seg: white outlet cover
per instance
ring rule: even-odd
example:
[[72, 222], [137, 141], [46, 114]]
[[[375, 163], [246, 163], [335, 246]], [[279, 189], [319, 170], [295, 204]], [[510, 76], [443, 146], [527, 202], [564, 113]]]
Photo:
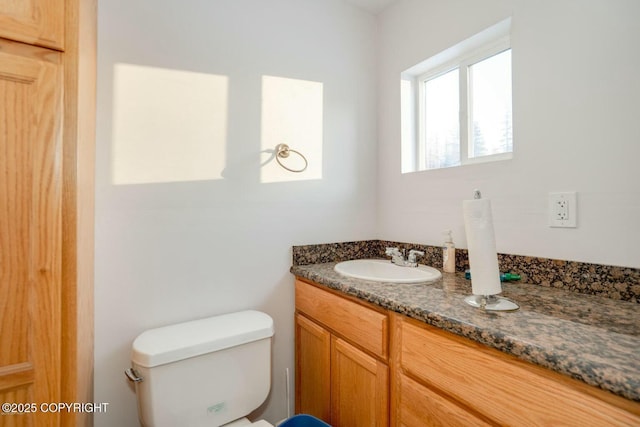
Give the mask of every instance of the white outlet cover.
[[548, 208], [549, 214], [549, 226], [552, 227], [577, 228], [577, 193], [575, 192], [549, 192], [549, 199]]

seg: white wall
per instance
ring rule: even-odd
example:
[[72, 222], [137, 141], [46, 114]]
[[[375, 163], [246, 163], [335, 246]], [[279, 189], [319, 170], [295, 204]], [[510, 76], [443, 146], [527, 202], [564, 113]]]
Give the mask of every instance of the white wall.
[[[121, 372], [128, 366], [131, 341], [143, 330], [180, 321], [248, 308], [264, 310], [275, 318], [273, 393], [262, 415], [272, 422], [286, 416], [284, 368], [293, 368], [293, 293], [290, 266], [290, 245], [378, 238], [438, 245], [442, 242], [441, 229], [452, 228], [458, 247], [466, 247], [460, 204], [477, 187], [493, 201], [497, 245], [499, 252], [639, 267], [640, 205], [640, 131], [637, 124], [639, 96], [640, 41], [640, 3], [635, 0], [400, 0], [376, 19], [337, 0], [159, 0], [105, 0], [99, 2], [96, 254], [95, 400], [111, 403], [107, 414], [96, 414], [96, 426], [137, 426], [135, 396]], [[399, 74], [405, 69], [512, 14], [513, 18], [514, 159], [507, 162], [400, 175]], [[226, 82], [224, 119], [212, 114], [224, 158], [224, 171], [215, 170], [211, 177], [192, 182], [174, 178], [145, 183], [127, 183], [126, 176], [115, 180], [114, 169], [122, 170], [123, 129], [135, 133], [140, 114], [129, 95], [135, 87], [114, 81], [121, 65], [181, 75], [215, 76]], [[322, 83], [322, 146], [319, 152], [304, 150], [311, 163], [321, 161], [321, 178], [283, 174], [272, 161], [264, 165], [262, 75]], [[187, 165], [198, 156], [182, 152], [209, 129], [209, 123], [188, 124], [190, 105], [175, 105], [159, 85], [145, 108], [159, 106], [168, 115], [139, 134], [157, 137], [164, 150], [149, 148], [127, 158], [129, 170], [163, 163]], [[547, 192], [578, 191], [579, 226], [576, 230], [547, 228]], [[263, 183], [263, 172], [270, 171], [292, 181]], [[292, 148], [304, 146], [305, 141], [291, 141]]]
[[[380, 238], [437, 245], [443, 242], [442, 229], [453, 229], [456, 246], [466, 248], [461, 201], [471, 197], [474, 188], [482, 189], [483, 196], [492, 199], [497, 248], [499, 252], [635, 267], [640, 267], [640, 173], [639, 78], [640, 2], [633, 0], [402, 0], [379, 15], [379, 87], [378, 234]], [[511, 15], [512, 20], [514, 158], [510, 161], [400, 175], [400, 156], [399, 75], [404, 70]], [[554, 191], [578, 191], [578, 229], [549, 228], [547, 224], [547, 194]]]
[[[375, 119], [375, 18], [338, 0], [190, 0], [107, 0], [99, 2], [96, 254], [95, 400], [110, 403], [107, 414], [96, 414], [95, 426], [138, 426], [134, 394], [122, 372], [129, 364], [131, 342], [145, 329], [187, 320], [249, 308], [264, 310], [275, 319], [273, 391], [262, 416], [273, 422], [286, 416], [284, 369], [288, 367], [293, 375], [293, 277], [289, 274], [291, 245], [372, 238], [375, 233]], [[261, 170], [281, 171], [273, 161], [263, 166], [262, 79], [264, 75], [322, 83], [322, 148], [315, 153], [306, 151], [311, 168], [322, 162], [321, 178], [300, 180], [299, 174], [283, 174], [293, 181], [261, 183]], [[167, 171], [175, 172], [172, 165], [198, 161], [197, 154], [181, 152], [203, 134], [209, 123], [193, 124], [184, 104], [176, 107], [162, 84], [148, 92], [158, 75], [188, 76], [192, 71], [205, 81], [207, 75], [222, 76], [227, 83], [226, 102], [225, 121], [212, 114], [211, 121], [225, 129], [216, 131], [225, 157], [225, 175], [194, 181], [183, 181], [168, 173], [166, 182], [128, 183], [126, 174], [114, 180], [113, 170], [121, 167], [122, 152], [133, 145], [121, 134], [155, 135], [169, 159], [163, 159], [153, 147], [127, 155], [128, 168], [157, 168], [158, 162], [167, 162]], [[149, 67], [149, 79], [115, 82], [118, 64]], [[151, 100], [144, 108], [163, 110], [165, 117], [143, 117], [133, 93], [139, 89]], [[280, 141], [289, 143], [293, 149], [304, 145], [306, 141]]]

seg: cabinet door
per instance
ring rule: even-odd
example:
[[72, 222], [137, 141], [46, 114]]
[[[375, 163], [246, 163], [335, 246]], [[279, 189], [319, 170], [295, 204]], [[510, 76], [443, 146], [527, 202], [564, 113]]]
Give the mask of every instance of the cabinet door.
[[310, 414], [326, 422], [330, 423], [330, 353], [331, 337], [330, 332], [299, 314], [296, 315], [296, 413]]
[[[551, 426], [640, 426], [640, 418], [634, 413], [627, 410], [633, 403], [542, 368], [442, 330], [410, 319], [403, 319], [399, 314], [400, 336], [394, 341], [399, 347], [399, 359], [404, 373], [435, 389], [444, 391], [451, 399], [496, 424], [503, 425]], [[610, 402], [618, 401], [621, 406], [614, 406]]]
[[[61, 135], [62, 70], [60, 53], [23, 44], [0, 40], [0, 403], [60, 402], [61, 308], [61, 173], [60, 169]], [[59, 414], [43, 413], [39, 411], [35, 414], [13, 415], [0, 415], [0, 424], [4, 426], [36, 425], [40, 426], [57, 425]]]
[[0, 37], [35, 45], [62, 50], [64, 45], [65, 0], [0, 0]]
[[384, 427], [388, 425], [388, 366], [337, 337], [332, 336], [331, 353], [331, 424], [335, 427]]
[[397, 418], [396, 424], [401, 427], [465, 427], [470, 426], [481, 427], [490, 425], [476, 415], [452, 402], [446, 398], [411, 379], [403, 374], [399, 374], [399, 401], [396, 414]]

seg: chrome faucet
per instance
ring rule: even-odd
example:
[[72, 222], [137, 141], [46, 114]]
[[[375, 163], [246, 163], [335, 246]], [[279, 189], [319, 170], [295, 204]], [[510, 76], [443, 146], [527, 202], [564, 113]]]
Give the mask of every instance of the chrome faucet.
[[417, 258], [419, 256], [423, 256], [425, 252], [417, 250], [410, 250], [406, 261], [404, 257], [404, 253], [400, 251], [398, 247], [388, 247], [385, 252], [387, 256], [392, 256], [391, 262], [396, 265], [406, 267], [418, 267]]
[[410, 249], [408, 258], [407, 263], [411, 265], [408, 266], [417, 267], [418, 263], [417, 262], [417, 257], [419, 256], [423, 256], [426, 254], [422, 251], [416, 250], [411, 250]]
[[398, 247], [387, 247], [385, 252], [387, 256], [391, 256], [392, 257], [391, 262], [397, 265], [404, 266], [405, 261], [404, 256], [404, 254], [400, 251]]

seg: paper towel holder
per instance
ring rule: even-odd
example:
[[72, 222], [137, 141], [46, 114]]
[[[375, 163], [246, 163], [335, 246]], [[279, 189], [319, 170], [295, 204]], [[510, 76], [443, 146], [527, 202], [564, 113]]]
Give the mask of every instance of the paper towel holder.
[[471, 295], [464, 298], [465, 302], [470, 305], [477, 308], [488, 311], [515, 311], [519, 309], [519, 305], [516, 303], [504, 297], [500, 297], [495, 295]]
[[[519, 305], [516, 303], [504, 297], [497, 296], [501, 291], [501, 285], [498, 291], [491, 295], [476, 295], [476, 294], [465, 297], [465, 302], [470, 305], [477, 308], [488, 311], [514, 311], [519, 309]], [[478, 200], [482, 198], [481, 193], [478, 189], [475, 189], [473, 195], [474, 200]], [[465, 221], [465, 228], [469, 229]], [[500, 279], [497, 277], [498, 283], [500, 283]], [[496, 263], [496, 269], [499, 267]], [[486, 291], [490, 292], [493, 290], [488, 290]]]

